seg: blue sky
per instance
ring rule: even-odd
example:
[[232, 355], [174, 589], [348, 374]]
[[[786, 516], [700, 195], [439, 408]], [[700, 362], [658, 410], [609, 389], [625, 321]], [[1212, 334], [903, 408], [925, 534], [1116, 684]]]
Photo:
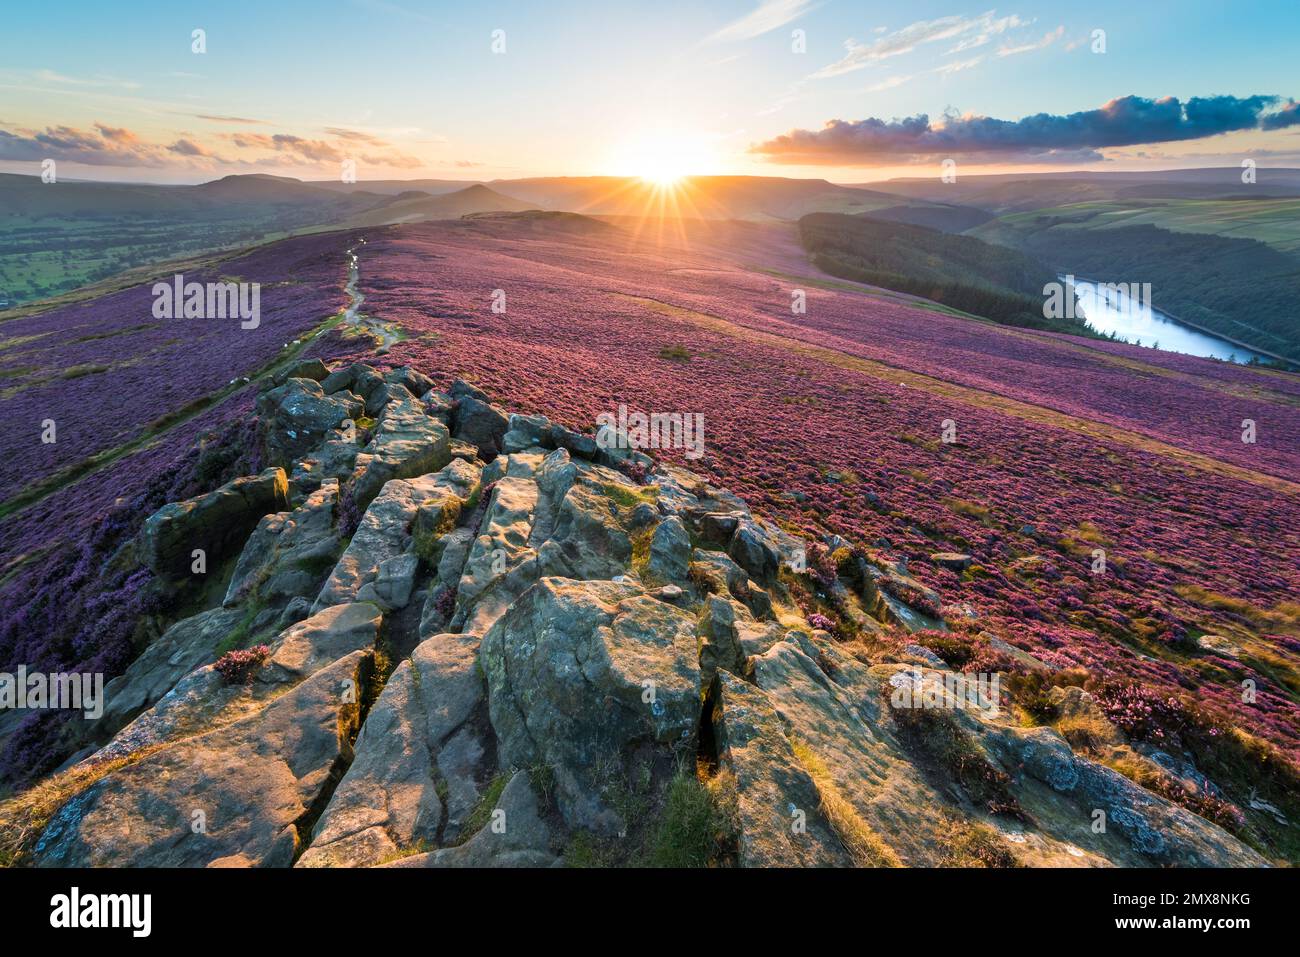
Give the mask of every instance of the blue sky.
[[[356, 0], [336, 3], [60, 3], [56, 14], [42, 5], [9, 5], [0, 44], [0, 169], [29, 172], [47, 154], [69, 165], [67, 176], [195, 182], [228, 172], [264, 171], [313, 178], [337, 176], [343, 158], [357, 162], [361, 177], [506, 178], [529, 175], [631, 173], [666, 165], [685, 172], [814, 175], [851, 183], [916, 172], [938, 154], [831, 150], [817, 137], [795, 157], [761, 147], [792, 131], [818, 132], [832, 119], [857, 132], [864, 121], [927, 116], [939, 126], [945, 112], [1012, 121], [1037, 113], [1057, 116], [1095, 110], [1117, 98], [1296, 96], [1295, 44], [1300, 34], [1300, 4], [1290, 0], [1231, 5], [1218, 1], [975, 4], [771, 0], [440, 4], [401, 0]], [[1273, 130], [1243, 129], [1201, 138], [1107, 147], [1090, 163], [1064, 153], [1060, 165], [1123, 168], [1237, 164], [1246, 155], [1265, 165], [1300, 165], [1300, 125]], [[1042, 168], [1054, 154], [958, 155], [972, 170]], [[206, 32], [206, 53], [193, 53], [191, 33]], [[1105, 30], [1106, 53], [1093, 53], [1092, 32]], [[492, 52], [493, 30], [504, 30], [505, 53]], [[795, 29], [804, 31], [804, 53], [794, 50]]]

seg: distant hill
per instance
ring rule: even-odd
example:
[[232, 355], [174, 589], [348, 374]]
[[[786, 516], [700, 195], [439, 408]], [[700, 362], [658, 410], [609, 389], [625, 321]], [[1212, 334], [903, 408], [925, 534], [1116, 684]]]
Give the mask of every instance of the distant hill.
[[471, 213], [518, 211], [532, 208], [531, 204], [502, 194], [482, 185], [476, 185], [454, 192], [434, 196], [421, 192], [399, 194], [394, 200], [353, 217], [348, 224], [354, 226], [368, 226], [458, 218]]
[[1082, 320], [1048, 319], [1043, 316], [1043, 285], [1057, 280], [1053, 270], [1022, 253], [966, 236], [952, 235], [922, 226], [835, 214], [812, 214], [799, 220], [800, 237], [815, 266], [831, 275], [920, 296], [1002, 324], [1085, 334], [1089, 332]]
[[308, 185], [333, 192], [351, 193], [366, 192], [394, 196], [404, 192], [415, 191], [436, 195], [457, 192], [476, 185], [483, 185], [483, 181], [473, 180], [464, 181], [460, 180], [426, 179], [406, 180], [360, 180], [355, 183], [344, 183], [336, 179], [331, 180], [308, 181]]
[[928, 201], [972, 206], [1000, 214], [1092, 201], [1146, 197], [1198, 199], [1279, 196], [1300, 196], [1300, 169], [1257, 169], [1255, 184], [1242, 184], [1240, 167], [1144, 172], [1078, 172], [1031, 174], [959, 175], [955, 182], [945, 183], [938, 177], [895, 179], [869, 185], [876, 190]]
[[853, 213], [896, 204], [898, 198], [871, 190], [837, 186], [826, 181], [746, 176], [700, 176], [684, 178], [669, 191], [637, 177], [558, 177], [495, 181], [490, 186], [545, 208], [595, 215], [640, 216], [644, 215], [708, 219], [794, 220], [811, 212], [826, 211]]
[[193, 187], [171, 187], [176, 189], [192, 190], [194, 195], [205, 198], [215, 198], [227, 202], [245, 203], [266, 202], [278, 204], [318, 204], [328, 202], [348, 201], [328, 191], [293, 178], [261, 174], [231, 175]]
[[368, 192], [337, 193], [290, 178], [259, 175], [230, 176], [197, 186], [72, 182], [42, 183], [39, 177], [0, 174], [0, 298], [13, 306], [51, 297], [113, 277], [135, 268], [342, 224], [376, 207], [392, 202], [392, 197]]
[[863, 215], [876, 220], [899, 222], [922, 226], [948, 233], [959, 233], [976, 227], [993, 219], [993, 214], [974, 207], [945, 204], [908, 204], [877, 209]]
[[1107, 230], [1128, 226], [1149, 225], [1177, 232], [1219, 235], [1234, 239], [1255, 239], [1281, 252], [1300, 255], [1300, 197], [1275, 197], [1253, 196], [1225, 200], [1140, 198], [1086, 202], [1005, 214], [977, 228], [976, 234], [989, 241], [1018, 245], [1018, 234], [1048, 225], [1067, 225], [1072, 229]]

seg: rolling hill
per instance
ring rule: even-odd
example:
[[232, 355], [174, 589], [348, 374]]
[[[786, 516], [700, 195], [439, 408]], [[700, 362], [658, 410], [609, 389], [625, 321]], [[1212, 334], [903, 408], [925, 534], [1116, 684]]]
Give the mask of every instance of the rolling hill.
[[392, 201], [352, 217], [347, 224], [351, 226], [370, 226], [444, 219], [454, 219], [471, 213], [522, 211], [533, 207], [529, 204], [497, 192], [483, 185], [475, 185], [458, 191], [436, 195], [420, 192], [398, 194]]
[[1085, 334], [1088, 328], [1079, 320], [1054, 320], [1043, 317], [1043, 286], [1056, 280], [1055, 273], [1042, 263], [1016, 251], [967, 236], [950, 235], [927, 227], [864, 217], [814, 213], [799, 220], [801, 238], [814, 263], [821, 270], [835, 276], [921, 296], [942, 304], [1004, 324]]
[[696, 176], [683, 179], [671, 191], [636, 177], [559, 177], [497, 181], [490, 185], [511, 195], [546, 208], [599, 215], [644, 215], [712, 219], [793, 220], [812, 212], [863, 212], [897, 203], [897, 198], [877, 191], [837, 186], [826, 181], [772, 177], [728, 176]]
[[972, 206], [999, 214], [1088, 202], [1140, 197], [1193, 199], [1255, 197], [1300, 197], [1300, 169], [1257, 169], [1257, 183], [1242, 184], [1240, 168], [1211, 168], [1147, 172], [1011, 174], [958, 176], [956, 182], [944, 183], [937, 177], [891, 180], [867, 185], [873, 189], [921, 200]]

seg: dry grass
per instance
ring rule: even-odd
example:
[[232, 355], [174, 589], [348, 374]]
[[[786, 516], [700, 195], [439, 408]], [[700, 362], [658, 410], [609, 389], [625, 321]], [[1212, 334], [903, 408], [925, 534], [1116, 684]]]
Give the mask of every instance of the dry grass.
[[168, 745], [157, 744], [117, 759], [94, 764], [79, 764], [36, 785], [26, 791], [0, 803], [0, 866], [8, 867], [29, 865], [32, 849], [53, 816], [65, 804], [108, 775], [124, 767], [138, 762]]
[[893, 850], [878, 837], [839, 790], [831, 774], [819, 757], [805, 743], [793, 738], [791, 743], [795, 756], [813, 780], [819, 792], [822, 810], [858, 867], [903, 867], [902, 863]]
[[1217, 593], [1193, 583], [1176, 585], [1173, 590], [1182, 598], [1205, 609], [1234, 615], [1248, 622], [1259, 631], [1282, 631], [1300, 634], [1300, 603], [1293, 601], [1284, 601], [1269, 609], [1263, 609], [1243, 599]]
[[1093, 715], [1071, 715], [1063, 718], [1055, 724], [1055, 728], [1075, 750], [1096, 753], [1103, 745], [1116, 744], [1119, 740], [1115, 727], [1103, 718]]
[[1023, 866], [1017, 857], [1006, 847], [1000, 836], [989, 827], [971, 821], [949, 816], [945, 830], [947, 847], [945, 854], [939, 865], [945, 867], [974, 868], [1015, 868]]

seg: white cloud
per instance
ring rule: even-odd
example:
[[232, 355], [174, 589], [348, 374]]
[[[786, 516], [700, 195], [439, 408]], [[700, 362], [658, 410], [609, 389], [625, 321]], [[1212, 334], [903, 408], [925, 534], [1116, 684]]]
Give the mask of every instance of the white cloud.
[[936, 68], [933, 72], [946, 75], [963, 71], [974, 67], [983, 61], [983, 55], [978, 55], [973, 58], [961, 61], [953, 61]]
[[866, 88], [863, 92], [878, 92], [898, 87], [910, 81], [913, 77], [910, 75], [896, 75], [883, 80]]
[[885, 59], [910, 53], [921, 45], [960, 38], [959, 42], [946, 52], [950, 54], [986, 44], [991, 37], [1003, 34], [1011, 29], [1028, 25], [1031, 21], [1026, 21], [1015, 15], [996, 17], [993, 10], [974, 17], [955, 15], [924, 21], [916, 21], [892, 33], [887, 33], [872, 41], [860, 44], [851, 38], [845, 42], [847, 52], [845, 56], [813, 74], [811, 78], [827, 78], [858, 70]]
[[1057, 29], [1046, 34], [1038, 41], [1027, 44], [1012, 47], [1006, 46], [1000, 47], [997, 54], [1000, 58], [1034, 51], [1049, 46], [1064, 35], [1065, 29], [1062, 24]]
[[758, 7], [750, 13], [728, 24], [715, 33], [711, 39], [723, 41], [743, 40], [753, 38], [785, 25], [812, 9], [812, 0], [761, 0]]

